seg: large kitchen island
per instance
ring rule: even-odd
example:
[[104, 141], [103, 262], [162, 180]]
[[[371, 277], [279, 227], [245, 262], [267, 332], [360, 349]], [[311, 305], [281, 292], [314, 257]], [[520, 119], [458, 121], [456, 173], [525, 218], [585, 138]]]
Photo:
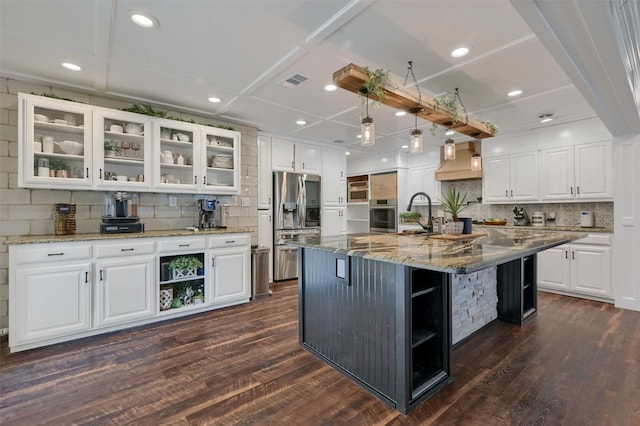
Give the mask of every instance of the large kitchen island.
[[451, 380], [451, 348], [496, 318], [521, 325], [534, 316], [537, 308], [536, 285], [536, 253], [583, 237], [581, 233], [523, 230], [486, 227], [458, 240], [444, 240], [437, 236], [386, 234], [356, 234], [328, 237], [302, 237], [290, 243], [299, 247], [300, 342], [304, 348], [322, 359], [353, 380], [373, 395], [405, 414], [436, 392]]

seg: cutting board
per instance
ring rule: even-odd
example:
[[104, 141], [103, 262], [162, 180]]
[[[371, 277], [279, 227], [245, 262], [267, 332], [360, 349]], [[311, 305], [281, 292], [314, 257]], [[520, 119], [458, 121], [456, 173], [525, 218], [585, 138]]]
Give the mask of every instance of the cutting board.
[[432, 235], [428, 237], [431, 239], [435, 239], [448, 240], [452, 241], [468, 239], [475, 238], [488, 235], [487, 232], [475, 231], [470, 234], [446, 234]]

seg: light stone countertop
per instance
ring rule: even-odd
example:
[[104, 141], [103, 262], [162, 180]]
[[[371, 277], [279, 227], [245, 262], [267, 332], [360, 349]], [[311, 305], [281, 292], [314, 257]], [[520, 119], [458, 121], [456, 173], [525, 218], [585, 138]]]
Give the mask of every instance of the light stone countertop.
[[481, 228], [489, 235], [455, 241], [435, 239], [419, 234], [352, 234], [337, 236], [315, 237], [301, 236], [286, 243], [296, 246], [317, 249], [366, 258], [443, 272], [467, 274], [523, 257], [585, 237], [588, 233], [570, 232], [556, 232], [518, 227], [506, 227], [489, 226]]
[[241, 227], [230, 227], [228, 228], [219, 228], [208, 230], [200, 230], [196, 231], [184, 229], [156, 230], [139, 233], [119, 233], [111, 234], [87, 233], [68, 235], [41, 235], [20, 237], [5, 241], [4, 244], [9, 245], [52, 243], [70, 242], [79, 241], [95, 241], [124, 239], [147, 238], [169, 237], [182, 236], [208, 236], [220, 234], [239, 233], [252, 233], [252, 229]]
[[[505, 225], [485, 225], [480, 223], [472, 225], [473, 229], [480, 229], [484, 230], [488, 228], [492, 229], [496, 228], [509, 229], [514, 229], [554, 231], [580, 232], [583, 233], [614, 233], [614, 227], [591, 227], [585, 228], [578, 226], [555, 225], [537, 226], [516, 226], [509, 222]], [[418, 229], [422, 229], [418, 223], [405, 222], [399, 224], [406, 228], [406, 227], [410, 227]]]

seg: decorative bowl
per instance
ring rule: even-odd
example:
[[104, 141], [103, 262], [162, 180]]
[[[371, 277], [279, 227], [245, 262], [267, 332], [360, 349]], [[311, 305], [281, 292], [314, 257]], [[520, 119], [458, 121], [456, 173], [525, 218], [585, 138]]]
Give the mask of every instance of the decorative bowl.
[[68, 124], [67, 120], [59, 119], [55, 119], [53, 120], [54, 124], [64, 125], [68, 125]]
[[80, 155], [83, 149], [83, 144], [78, 142], [72, 141], [65, 141], [59, 142], [54, 142], [65, 154], [74, 155]]
[[143, 131], [143, 125], [139, 123], [133, 123], [131, 122], [126, 124], [124, 129], [126, 133], [134, 135], [142, 135]]
[[34, 120], [40, 122], [47, 122], [49, 121], [49, 117], [43, 114], [34, 114]]

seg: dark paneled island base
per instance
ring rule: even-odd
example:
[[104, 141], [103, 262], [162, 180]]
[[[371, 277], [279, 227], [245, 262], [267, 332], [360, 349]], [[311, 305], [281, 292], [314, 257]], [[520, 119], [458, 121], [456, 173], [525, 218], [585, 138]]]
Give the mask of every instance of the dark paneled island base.
[[[301, 238], [293, 244], [299, 246], [300, 342], [303, 347], [349, 377], [373, 395], [405, 414], [436, 392], [451, 379], [451, 350], [454, 345], [496, 318], [521, 324], [535, 313], [536, 305], [535, 266], [536, 252], [581, 237], [565, 233], [531, 231], [528, 237], [517, 231], [499, 254], [492, 243], [505, 238], [504, 234], [490, 232], [489, 236], [461, 242], [444, 242], [417, 236], [402, 236], [367, 234], [333, 237]], [[458, 327], [456, 341], [452, 341], [452, 323]], [[458, 264], [461, 256], [466, 256], [467, 267]], [[519, 247], [514, 249], [514, 241], [519, 241]], [[452, 301], [458, 308], [452, 310]]]

